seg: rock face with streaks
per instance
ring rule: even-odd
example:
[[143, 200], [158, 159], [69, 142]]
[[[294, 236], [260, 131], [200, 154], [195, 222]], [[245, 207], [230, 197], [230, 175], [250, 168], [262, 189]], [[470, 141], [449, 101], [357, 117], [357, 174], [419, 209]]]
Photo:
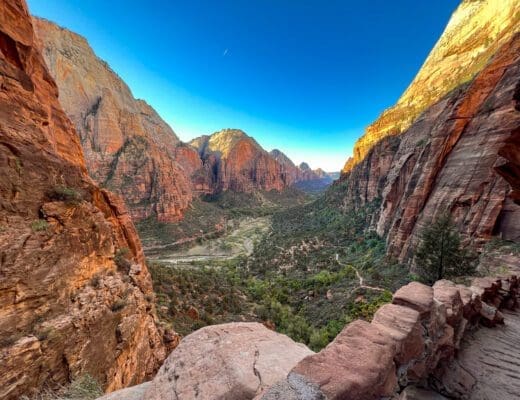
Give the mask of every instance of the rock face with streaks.
[[192, 399], [197, 400], [216, 399], [241, 400], [252, 399], [264, 390], [285, 377], [290, 370], [302, 359], [314, 353], [305, 346], [294, 342], [286, 336], [274, 332], [259, 323], [229, 323], [205, 327], [185, 337], [180, 344], [169, 356], [154, 379], [146, 386], [142, 385], [105, 396], [103, 399], [117, 399], [124, 395], [136, 394], [135, 399], [151, 400], [170, 399], [175, 400]]
[[[35, 18], [34, 22], [37, 35], [42, 47], [42, 52], [51, 73], [58, 85], [60, 102], [74, 124], [81, 140], [90, 175], [97, 183], [122, 195], [134, 219], [139, 220], [154, 215], [159, 221], [172, 222], [179, 220], [193, 198], [191, 176], [203, 166], [194, 150], [182, 145], [173, 131], [148, 104], [141, 100], [136, 100], [128, 87], [107, 64], [96, 56], [86, 40], [82, 37], [45, 20]], [[205, 184], [196, 179], [195, 188], [204, 191]]]
[[165, 355], [162, 339], [155, 325], [151, 280], [145, 262], [140, 242], [123, 202], [117, 196], [96, 186], [89, 177], [78, 135], [58, 102], [58, 89], [47, 69], [36, 42], [30, 17], [24, 0], [2, 0], [0, 7], [0, 399], [15, 399], [24, 394], [29, 395], [45, 385], [64, 384], [78, 376], [89, 373], [109, 391], [141, 381], [155, 372]]
[[208, 136], [200, 136], [189, 143], [197, 149], [203, 162], [205, 170], [211, 174], [212, 192], [218, 192], [228, 190], [250, 193], [256, 190], [275, 190], [280, 191], [296, 182], [307, 178], [284, 154], [277, 150], [270, 153], [266, 152], [254, 139], [238, 129], [225, 129]]
[[129, 88], [105, 62], [97, 57], [85, 38], [47, 21], [35, 17], [34, 24], [46, 63], [59, 88], [59, 98], [63, 108], [73, 122], [80, 137], [90, 175], [100, 185], [116, 192], [124, 198], [132, 217], [136, 221], [151, 217], [163, 222], [178, 222], [195, 197], [230, 190], [241, 192], [251, 192], [258, 189], [280, 191], [300, 180], [313, 179], [313, 172], [305, 174], [296, 167], [285, 173], [284, 167], [257, 144], [255, 140], [237, 130], [225, 130], [209, 136], [203, 136], [192, 141], [191, 145], [182, 143], [167, 123], [145, 102], [134, 98]]
[[379, 234], [387, 237], [389, 253], [402, 261], [410, 259], [421, 230], [443, 212], [450, 212], [464, 236], [478, 244], [496, 235], [514, 241], [520, 241], [520, 206], [518, 198], [520, 139], [520, 33], [500, 48], [495, 56], [473, 80], [461, 86], [430, 107], [402, 135], [389, 137], [376, 144], [353, 169], [341, 178], [348, 188], [345, 192], [345, 203], [355, 205], [382, 202], [374, 217], [372, 226]]
[[365, 134], [356, 142], [352, 158], [347, 161], [343, 171], [348, 172], [365, 158], [371, 149], [384, 138], [405, 132], [417, 119], [421, 113], [440, 100], [451, 91], [474, 77], [485, 65], [501, 46], [508, 42], [520, 26], [520, 3], [516, 0], [463, 0], [452, 16], [444, 32], [413, 81], [395, 105], [387, 110], [372, 124], [367, 128]]

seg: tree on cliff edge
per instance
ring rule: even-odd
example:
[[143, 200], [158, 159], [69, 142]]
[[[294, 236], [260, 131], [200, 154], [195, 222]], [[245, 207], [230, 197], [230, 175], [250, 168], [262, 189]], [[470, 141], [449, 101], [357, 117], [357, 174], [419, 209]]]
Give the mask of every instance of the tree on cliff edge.
[[415, 258], [418, 274], [421, 279], [431, 284], [437, 280], [471, 274], [475, 269], [475, 257], [473, 253], [466, 248], [462, 247], [459, 233], [449, 214], [443, 214], [431, 224], [423, 229], [419, 246], [415, 254]]

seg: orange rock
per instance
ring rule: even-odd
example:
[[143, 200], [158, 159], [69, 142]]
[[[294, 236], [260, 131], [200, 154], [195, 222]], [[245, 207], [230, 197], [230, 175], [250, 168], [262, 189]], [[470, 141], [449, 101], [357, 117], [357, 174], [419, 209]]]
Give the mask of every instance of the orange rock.
[[[97, 187], [88, 176], [79, 138], [58, 102], [58, 90], [35, 43], [30, 17], [24, 0], [5, 0], [0, 3], [0, 256], [0, 337], [2, 341], [0, 352], [0, 399], [15, 399], [24, 394], [30, 395], [45, 385], [66, 384], [71, 378], [88, 373], [98, 380], [108, 391], [141, 381], [153, 374], [165, 356], [161, 336], [156, 327], [153, 306], [145, 298], [152, 294], [151, 280], [145, 264], [140, 242], [124, 205], [118, 197]], [[128, 271], [117, 268], [115, 254], [125, 248], [129, 264]]]

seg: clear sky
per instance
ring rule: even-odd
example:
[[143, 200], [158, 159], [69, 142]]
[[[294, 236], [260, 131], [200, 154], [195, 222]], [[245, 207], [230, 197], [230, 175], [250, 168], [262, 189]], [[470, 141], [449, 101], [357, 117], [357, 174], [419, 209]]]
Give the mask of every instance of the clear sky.
[[202, 134], [209, 134], [223, 128], [240, 128], [255, 138], [265, 149], [279, 148], [297, 163], [305, 160], [314, 168], [321, 167], [329, 171], [340, 170], [364, 128], [386, 108], [393, 104], [411, 81], [442, 32], [459, 0], [420, 1], [414, 0], [154, 0], [27, 0], [32, 14], [47, 18], [86, 37], [98, 56], [106, 60], [131, 88], [135, 97], [145, 99], [170, 124], [181, 139], [186, 141]]

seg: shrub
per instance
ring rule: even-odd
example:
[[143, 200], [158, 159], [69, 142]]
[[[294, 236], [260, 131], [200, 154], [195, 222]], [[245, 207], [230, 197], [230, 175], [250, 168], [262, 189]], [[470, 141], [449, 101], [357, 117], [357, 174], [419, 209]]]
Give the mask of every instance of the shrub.
[[99, 288], [101, 284], [101, 277], [97, 274], [93, 276], [90, 281], [90, 285], [94, 288]]
[[66, 391], [64, 395], [64, 399], [85, 400], [93, 400], [101, 397], [104, 393], [99, 383], [90, 375], [86, 374], [74, 380]]
[[49, 197], [54, 200], [64, 201], [70, 204], [78, 204], [83, 198], [80, 192], [73, 188], [61, 185], [53, 188], [50, 193]]
[[118, 299], [112, 304], [111, 308], [112, 312], [117, 312], [123, 309], [127, 304], [126, 299]]
[[130, 271], [131, 263], [129, 259], [130, 254], [130, 250], [129, 249], [125, 247], [120, 249], [116, 251], [114, 258], [114, 261], [118, 269], [127, 273]]
[[42, 219], [34, 221], [31, 224], [31, 229], [35, 232], [43, 231], [47, 230], [48, 226], [49, 226], [47, 221]]

